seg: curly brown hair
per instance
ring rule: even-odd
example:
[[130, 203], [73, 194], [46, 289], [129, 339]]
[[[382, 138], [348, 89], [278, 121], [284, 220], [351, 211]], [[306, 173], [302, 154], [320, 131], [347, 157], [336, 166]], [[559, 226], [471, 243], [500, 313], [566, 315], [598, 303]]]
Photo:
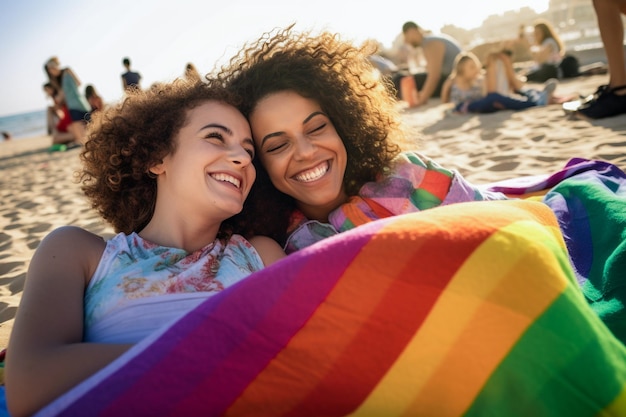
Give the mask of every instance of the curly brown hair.
[[84, 192], [94, 209], [119, 232], [129, 233], [141, 231], [153, 216], [157, 193], [156, 177], [149, 172], [150, 168], [162, 162], [163, 158], [175, 151], [177, 144], [176, 138], [179, 131], [187, 122], [188, 112], [207, 101], [217, 101], [234, 106], [238, 104], [233, 93], [214, 82], [190, 82], [183, 80], [177, 80], [171, 83], [156, 84], [149, 89], [144, 91], [137, 89], [127, 92], [124, 100], [99, 112], [94, 113], [87, 129], [87, 141], [80, 156], [83, 164], [79, 177]]
[[[350, 196], [357, 195], [362, 185], [369, 181], [374, 181], [385, 169], [400, 150], [397, 144], [404, 136], [394, 88], [390, 80], [376, 72], [368, 57], [376, 51], [377, 45], [371, 41], [358, 45], [341, 39], [340, 35], [327, 32], [314, 34], [310, 31], [294, 32], [292, 25], [284, 29], [265, 33], [257, 40], [244, 46], [215, 76], [240, 97], [240, 110], [248, 118], [260, 100], [273, 93], [289, 90], [318, 103], [331, 120], [347, 151], [348, 159], [344, 180], [345, 191]], [[280, 242], [284, 242], [289, 219], [295, 208], [295, 200], [275, 189], [272, 185], [264, 168], [256, 159], [257, 179], [240, 217], [246, 217], [255, 224], [248, 224], [248, 234], [264, 234], [272, 237]]]

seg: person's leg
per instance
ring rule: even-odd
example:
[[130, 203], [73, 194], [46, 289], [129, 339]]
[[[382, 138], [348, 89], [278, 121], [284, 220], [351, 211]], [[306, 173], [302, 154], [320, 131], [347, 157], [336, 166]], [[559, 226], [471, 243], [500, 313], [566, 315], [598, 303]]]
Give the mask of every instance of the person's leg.
[[511, 77], [508, 66], [511, 66], [510, 71], [514, 73], [512, 65], [510, 61], [504, 54], [492, 54], [488, 57], [485, 72], [486, 91], [489, 93], [495, 92], [504, 95], [508, 95], [513, 91], [518, 89], [517, 84]]
[[508, 84], [513, 91], [521, 91], [524, 87], [524, 82], [518, 76], [514, 69], [513, 64], [510, 57], [503, 55], [501, 58], [506, 76]]
[[594, 7], [597, 15], [598, 25], [606, 54], [609, 71], [609, 83], [607, 87], [601, 86], [596, 94], [592, 96], [590, 100], [584, 102], [577, 110], [577, 114], [586, 118], [597, 119], [614, 116], [626, 113], [626, 67], [623, 41], [624, 35], [624, 30], [620, 14], [626, 14], [626, 0], [593, 0]]
[[76, 141], [82, 145], [86, 142], [86, 133], [85, 122], [81, 121], [73, 121], [68, 127], [68, 132], [70, 132], [76, 140]]
[[53, 106], [49, 106], [47, 109], [47, 114], [46, 118], [47, 122], [47, 129], [48, 135], [52, 135], [55, 127], [57, 123], [58, 116], [57, 116], [55, 108]]
[[593, 3], [597, 16], [598, 26], [603, 43], [606, 55], [610, 78], [609, 86], [613, 88], [626, 85], [626, 69], [623, 40], [624, 38], [624, 30], [620, 14], [626, 14], [626, 0], [594, 0]]
[[467, 107], [467, 111], [471, 113], [492, 113], [501, 110], [515, 110], [513, 111], [522, 110], [538, 105], [530, 100], [521, 100], [494, 92], [487, 94], [484, 98], [471, 102]]

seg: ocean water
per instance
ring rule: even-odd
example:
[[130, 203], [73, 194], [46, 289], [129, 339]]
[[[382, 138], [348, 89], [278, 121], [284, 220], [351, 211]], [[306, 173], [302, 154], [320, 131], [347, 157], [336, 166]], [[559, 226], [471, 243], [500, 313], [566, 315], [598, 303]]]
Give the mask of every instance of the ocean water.
[[[17, 139], [45, 135], [47, 134], [46, 117], [46, 110], [40, 110], [5, 116], [0, 116], [0, 132], [8, 132], [12, 137], [12, 139]], [[2, 141], [2, 137], [0, 135], [0, 141]]]

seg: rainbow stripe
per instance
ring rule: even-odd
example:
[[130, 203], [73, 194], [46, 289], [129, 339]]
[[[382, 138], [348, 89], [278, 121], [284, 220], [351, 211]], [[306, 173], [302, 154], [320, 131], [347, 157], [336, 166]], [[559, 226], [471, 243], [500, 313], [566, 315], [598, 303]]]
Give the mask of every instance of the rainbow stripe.
[[42, 411], [39, 415], [254, 416], [567, 416], [626, 415], [626, 350], [590, 308], [577, 286], [555, 217], [545, 204], [527, 201], [498, 201], [458, 204], [377, 221], [333, 237], [294, 254], [207, 301], [159, 336], [149, 339]]

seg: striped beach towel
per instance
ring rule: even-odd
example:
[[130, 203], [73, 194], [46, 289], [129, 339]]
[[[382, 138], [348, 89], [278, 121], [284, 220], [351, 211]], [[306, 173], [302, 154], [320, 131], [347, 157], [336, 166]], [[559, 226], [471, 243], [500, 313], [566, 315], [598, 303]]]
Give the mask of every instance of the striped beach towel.
[[472, 416], [626, 416], [626, 350], [591, 309], [577, 283], [556, 218], [549, 206], [531, 200], [463, 203], [375, 221], [312, 245], [257, 273], [208, 300], [172, 326], [146, 340], [42, 410], [40, 416]]
[[503, 192], [511, 196], [519, 196], [524, 197], [538, 192], [543, 195], [540, 200], [549, 206], [557, 218], [577, 280], [588, 302], [605, 323], [622, 342], [626, 344], [626, 173], [615, 165], [604, 161], [572, 158], [563, 169], [552, 174], [540, 177], [517, 178], [498, 184], [489, 186], [490, 190]]

